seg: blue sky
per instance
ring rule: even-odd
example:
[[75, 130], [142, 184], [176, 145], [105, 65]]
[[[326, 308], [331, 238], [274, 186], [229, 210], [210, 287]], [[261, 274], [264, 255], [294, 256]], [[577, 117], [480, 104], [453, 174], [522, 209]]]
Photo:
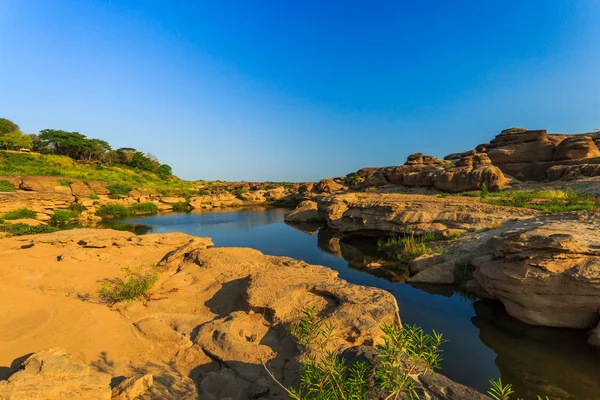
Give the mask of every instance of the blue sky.
[[67, 1], [0, 0], [0, 116], [15, 120], [28, 134], [47, 128], [71, 130], [109, 141], [115, 147], [131, 146], [157, 155], [161, 161], [171, 165], [177, 175], [187, 179], [302, 181], [342, 175], [366, 166], [402, 165], [409, 154], [419, 151], [439, 157], [487, 142], [502, 129], [515, 126], [559, 132], [584, 132], [600, 126], [600, 1], [428, 1], [246, 1]]

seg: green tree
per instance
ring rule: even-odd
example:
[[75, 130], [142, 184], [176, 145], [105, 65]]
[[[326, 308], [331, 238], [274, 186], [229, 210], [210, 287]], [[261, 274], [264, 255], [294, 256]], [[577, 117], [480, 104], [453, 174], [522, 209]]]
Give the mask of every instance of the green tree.
[[16, 130], [0, 135], [0, 146], [6, 149], [18, 149], [23, 148], [32, 149], [32, 142], [30, 137], [24, 134], [20, 130]]
[[46, 129], [41, 131], [38, 137], [42, 142], [43, 147], [51, 146], [56, 153], [62, 155], [66, 155], [74, 159], [80, 159], [90, 152], [90, 144], [86, 136], [76, 132], [69, 132], [61, 130]]
[[172, 176], [172, 169], [169, 165], [165, 164], [160, 164], [160, 165], [157, 170], [157, 172], [160, 178], [162, 179], [166, 179]]
[[5, 118], [0, 118], [0, 136], [10, 132], [17, 131], [20, 129], [18, 125], [13, 122], [12, 121]]

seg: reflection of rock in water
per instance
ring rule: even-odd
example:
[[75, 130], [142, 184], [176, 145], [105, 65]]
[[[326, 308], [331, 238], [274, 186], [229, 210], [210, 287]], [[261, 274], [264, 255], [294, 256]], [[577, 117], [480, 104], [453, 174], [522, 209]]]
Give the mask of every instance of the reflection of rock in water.
[[512, 383], [517, 396], [526, 399], [535, 399], [537, 394], [554, 399], [575, 399], [579, 400], [600, 398], [600, 356], [591, 346], [587, 345], [585, 332], [581, 331], [533, 326], [525, 324], [507, 315], [501, 303], [489, 301], [479, 301], [473, 304], [476, 314], [471, 320], [480, 331], [480, 340], [497, 354], [496, 364], [502, 376], [503, 383]]
[[326, 252], [342, 258], [348, 262], [348, 266], [353, 269], [358, 270], [395, 282], [404, 282], [406, 279], [405, 271], [399, 268], [398, 264], [390, 262], [385, 260], [385, 253], [378, 251], [375, 243], [372, 239], [366, 238], [355, 238], [351, 240], [339, 237], [324, 227], [318, 233], [318, 239], [317, 244], [319, 248]]
[[322, 224], [318, 224], [306, 222], [295, 222], [285, 221], [285, 224], [291, 227], [308, 235], [312, 236], [316, 234], [323, 226]]
[[151, 233], [153, 231], [153, 227], [147, 225], [139, 224], [133, 224], [125, 223], [117, 221], [103, 221], [99, 223], [98, 222], [97, 227], [101, 228], [112, 229], [122, 231], [128, 231], [140, 235]]

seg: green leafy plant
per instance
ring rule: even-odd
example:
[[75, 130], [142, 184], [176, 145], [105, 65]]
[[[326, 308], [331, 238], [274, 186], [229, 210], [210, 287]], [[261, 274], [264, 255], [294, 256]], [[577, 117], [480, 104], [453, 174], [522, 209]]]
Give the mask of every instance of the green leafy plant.
[[72, 203], [69, 207], [69, 209], [78, 213], [79, 214], [87, 210], [87, 207], [80, 203]]
[[10, 211], [6, 213], [1, 217], [6, 220], [29, 219], [35, 219], [37, 215], [37, 213], [33, 211], [26, 208], [20, 208], [22, 209], [18, 209]]
[[292, 399], [301, 400], [336, 400], [347, 399], [366, 400], [383, 392], [387, 399], [411, 398], [417, 399], [422, 389], [417, 377], [438, 369], [441, 359], [441, 346], [445, 341], [441, 335], [435, 332], [427, 334], [415, 326], [382, 325], [383, 343], [377, 346], [377, 359], [373, 362], [350, 362], [335, 351], [327, 350], [328, 346], [335, 337], [335, 328], [330, 324], [325, 323], [319, 316], [316, 307], [308, 307], [303, 310], [303, 317], [289, 329], [305, 352], [300, 369], [300, 382], [297, 388], [285, 388]]
[[157, 213], [158, 211], [158, 206], [155, 204], [150, 202], [147, 202], [143, 203], [138, 203], [134, 204], [129, 207], [129, 211], [131, 215], [152, 215]]
[[145, 272], [143, 267], [141, 266], [133, 270], [128, 267], [122, 268], [125, 279], [120, 278], [106, 279], [102, 282], [102, 286], [99, 292], [100, 297], [108, 303], [112, 304], [123, 301], [132, 301], [147, 296], [148, 292], [156, 283], [160, 276], [160, 271], [154, 267], [151, 271]]
[[488, 198], [490, 195], [490, 193], [486, 184], [484, 183], [482, 183], [481, 188], [481, 197], [484, 198]]
[[0, 192], [16, 192], [16, 190], [14, 186], [7, 180], [0, 180]]
[[96, 211], [95, 215], [104, 218], [124, 218], [129, 216], [129, 210], [126, 206], [118, 204], [104, 204]]
[[[495, 400], [510, 400], [510, 395], [515, 393], [512, 389], [512, 384], [503, 385], [500, 377], [497, 381], [490, 380], [491, 387], [488, 391], [488, 394]], [[547, 395], [544, 399], [539, 394], [537, 397], [538, 400], [551, 400]], [[519, 398], [516, 400], [524, 400]]]

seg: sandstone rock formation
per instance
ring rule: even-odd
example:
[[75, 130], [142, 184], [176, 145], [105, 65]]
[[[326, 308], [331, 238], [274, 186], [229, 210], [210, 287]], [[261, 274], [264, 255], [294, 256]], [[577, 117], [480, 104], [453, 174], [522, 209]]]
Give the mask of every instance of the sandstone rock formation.
[[108, 374], [94, 371], [90, 366], [72, 362], [70, 355], [60, 348], [51, 348], [36, 353], [26, 358], [19, 370], [9, 377], [7, 381], [0, 381], [0, 400], [77, 400], [81, 399], [98, 400], [111, 400], [110, 382], [112, 377]]
[[[53, 379], [62, 380], [53, 389], [56, 393], [78, 386], [73, 395], [92, 399], [131, 398], [139, 393], [141, 399], [222, 398], [227, 395], [233, 399], [283, 398], [287, 395], [266, 373], [262, 363], [285, 385], [297, 384], [299, 349], [285, 329], [291, 322], [296, 321], [302, 308], [310, 304], [319, 308], [324, 319], [338, 327], [333, 347], [343, 351], [361, 346], [371, 347], [381, 338], [380, 324], [396, 322], [398, 309], [393, 296], [384, 290], [353, 285], [339, 279], [333, 270], [284, 257], [266, 256], [256, 250], [233, 248], [209, 248], [210, 240], [175, 234], [135, 236], [129, 232], [83, 229], [0, 240], [0, 301], [3, 306], [0, 310], [0, 365], [10, 365], [24, 354], [56, 345], [66, 350], [56, 350], [57, 357], [67, 359], [70, 352], [75, 366], [65, 365], [59, 375], [53, 377], [36, 367], [35, 378], [20, 379], [26, 372], [15, 372], [7, 383], [0, 384], [0, 393], [10, 393], [12, 400], [25, 398], [12, 395], [25, 388], [30, 399], [44, 398]], [[101, 280], [121, 275], [121, 266], [138, 265], [148, 266], [154, 263], [162, 270], [160, 281], [144, 301], [117, 303], [111, 310], [97, 295]], [[130, 377], [115, 383], [111, 393], [109, 382], [117, 376]], [[27, 268], [20, 268], [22, 260], [27, 260]], [[44, 361], [43, 365], [56, 365], [54, 361]], [[87, 386], [90, 394], [81, 395]]]
[[318, 221], [322, 218], [319, 217], [317, 204], [315, 201], [307, 200], [299, 204], [296, 208], [289, 212], [285, 216], [285, 220], [291, 222], [307, 222]]
[[408, 187], [432, 187], [445, 192], [460, 192], [478, 190], [484, 185], [491, 189], [503, 187], [508, 181], [500, 170], [492, 164], [487, 155], [473, 151], [457, 155], [452, 161], [444, 161], [431, 156], [425, 156], [421, 153], [410, 155], [403, 166], [393, 166], [382, 168], [365, 168], [349, 175], [355, 175], [359, 177], [359, 185], [352, 185], [357, 188], [376, 187], [391, 185], [402, 185]]
[[599, 176], [600, 169], [595, 167], [600, 164], [599, 135], [595, 133], [571, 135], [549, 134], [544, 130], [528, 130], [521, 128], [512, 128], [503, 131], [489, 143], [480, 145], [475, 150], [487, 153], [493, 165], [498, 166], [504, 173], [527, 180], [541, 181], [545, 179], [553, 180], [583, 176]]
[[475, 273], [476, 280], [493, 296], [503, 302], [509, 314], [529, 324], [560, 327], [581, 328], [590, 328], [596, 325], [600, 319], [600, 242], [597, 234], [600, 230], [600, 214], [597, 210], [588, 212], [546, 216], [533, 221], [530, 226], [503, 232], [501, 236], [490, 240], [489, 245], [493, 251], [493, 255], [475, 259], [474, 264], [478, 267]]
[[[365, 234], [380, 234], [402, 233], [408, 225], [417, 234], [428, 232], [441, 232], [451, 229], [466, 231], [473, 230], [488, 229], [508, 220], [526, 218], [537, 215], [537, 211], [519, 208], [502, 207], [481, 203], [477, 198], [455, 197], [440, 198], [434, 196], [395, 194], [349, 193], [330, 196], [320, 196], [315, 199], [318, 209], [318, 215], [331, 229], [346, 234], [358, 233]], [[302, 212], [288, 214], [296, 220], [301, 220]], [[303, 209], [315, 207], [304, 202]]]

